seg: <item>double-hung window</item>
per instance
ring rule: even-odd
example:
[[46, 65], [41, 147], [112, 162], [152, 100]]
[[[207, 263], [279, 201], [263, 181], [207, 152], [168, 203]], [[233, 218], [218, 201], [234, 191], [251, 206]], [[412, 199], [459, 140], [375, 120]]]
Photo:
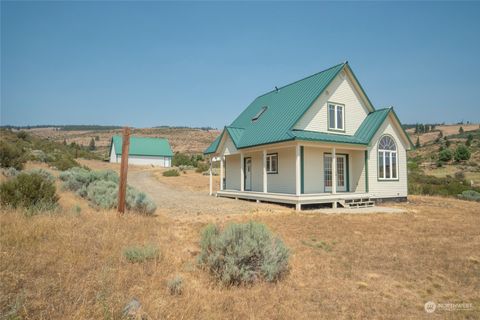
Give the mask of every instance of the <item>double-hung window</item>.
[[397, 149], [396, 144], [392, 137], [388, 136], [384, 136], [379, 140], [378, 151], [378, 180], [398, 180], [398, 172]]
[[328, 103], [328, 129], [331, 130], [344, 131], [344, 114], [345, 106], [340, 104], [332, 103]]
[[278, 172], [278, 154], [276, 153], [274, 154], [267, 154], [266, 159], [266, 165], [267, 173], [270, 174], [277, 174]]

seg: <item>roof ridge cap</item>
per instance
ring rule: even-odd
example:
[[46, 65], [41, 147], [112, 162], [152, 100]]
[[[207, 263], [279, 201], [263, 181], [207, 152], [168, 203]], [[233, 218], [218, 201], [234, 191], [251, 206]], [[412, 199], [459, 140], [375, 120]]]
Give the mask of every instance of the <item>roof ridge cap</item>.
[[[279, 91], [280, 90], [284, 88], [299, 82], [315, 76], [321, 73], [325, 72], [329, 70], [337, 67], [341, 65], [343, 65], [343, 66], [348, 64], [348, 62], [343, 62], [323, 70], [310, 75], [302, 78], [293, 82], [287, 84], [278, 88]], [[272, 89], [274, 90], [272, 90], [258, 96], [257, 96], [256, 100], [257, 99], [261, 97], [274, 92], [278, 90]]]

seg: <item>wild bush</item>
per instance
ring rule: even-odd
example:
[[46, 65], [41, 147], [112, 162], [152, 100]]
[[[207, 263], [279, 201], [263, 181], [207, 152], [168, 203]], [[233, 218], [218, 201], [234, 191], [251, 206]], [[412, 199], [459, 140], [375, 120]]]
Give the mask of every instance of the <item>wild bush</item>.
[[180, 176], [180, 172], [176, 169], [171, 169], [163, 172], [163, 176], [167, 177], [171, 177]]
[[160, 251], [158, 247], [154, 245], [149, 244], [144, 246], [131, 246], [124, 249], [123, 254], [127, 261], [133, 263], [137, 263], [144, 262], [148, 260], [154, 260], [159, 259], [160, 255]]
[[12, 167], [18, 170], [22, 170], [27, 159], [23, 150], [19, 147], [12, 143], [5, 141], [0, 141], [0, 166], [6, 168]]
[[460, 161], [464, 161], [470, 159], [471, 153], [468, 147], [462, 144], [458, 145], [455, 151], [454, 156], [455, 161], [459, 162]]
[[[60, 178], [63, 182], [63, 188], [74, 192], [80, 196], [86, 198], [96, 206], [103, 209], [108, 209], [115, 208], [118, 204], [118, 188], [119, 176], [114, 170], [90, 171], [79, 167], [75, 167], [61, 173]], [[154, 213], [156, 209], [156, 205], [146, 193], [141, 192], [130, 186], [127, 187], [126, 204], [127, 209], [143, 214], [149, 215]]]
[[55, 177], [48, 171], [44, 169], [40, 168], [36, 169], [31, 169], [26, 172], [29, 174], [37, 174], [41, 176], [46, 180], [52, 183], [56, 182], [55, 181]]
[[21, 173], [15, 177], [5, 182], [0, 185], [0, 203], [4, 206], [8, 206], [14, 208], [18, 208], [37, 209], [41, 211], [54, 208], [57, 204], [58, 198], [56, 194], [56, 188], [54, 182], [45, 177], [41, 174], [35, 172], [31, 173]]
[[16, 176], [21, 172], [19, 171], [13, 167], [9, 167], [11, 168], [8, 168], [3, 171], [3, 175], [7, 177], [14, 177]]
[[[456, 196], [464, 191], [468, 190], [472, 188], [466, 181], [449, 176], [442, 178], [431, 176], [426, 175], [418, 171], [409, 173], [408, 180], [408, 192], [411, 194], [436, 195], [447, 196]], [[476, 191], [480, 191], [475, 188], [473, 189]]]
[[458, 195], [459, 198], [467, 200], [476, 201], [480, 201], [480, 192], [479, 192], [472, 190], [467, 190]]
[[118, 203], [118, 184], [111, 181], [98, 180], [89, 184], [87, 188], [87, 199], [89, 200], [98, 207], [104, 209], [108, 209], [116, 207]]
[[209, 225], [203, 230], [200, 243], [201, 251], [198, 259], [200, 264], [210, 271], [214, 276], [224, 284], [229, 285], [235, 285], [252, 283], [261, 279], [271, 282], [277, 280], [288, 271], [288, 266], [289, 250], [284, 244], [282, 240], [272, 234], [265, 225], [254, 222], [240, 224], [231, 224], [222, 231], [215, 225]]
[[200, 161], [197, 165], [196, 173], [197, 171], [197, 173], [201, 173], [206, 172], [210, 168], [208, 164], [201, 162]]
[[65, 154], [57, 157], [51, 162], [50, 163], [51, 165], [61, 171], [64, 171], [70, 169], [74, 167], [78, 167], [79, 163], [71, 156], [67, 154]]
[[167, 286], [171, 295], [181, 295], [183, 291], [183, 278], [179, 276], [175, 276], [175, 277], [171, 279], [167, 282]]
[[438, 159], [443, 162], [447, 162], [452, 160], [452, 155], [453, 157], [452, 151], [449, 149], [443, 149], [443, 150], [439, 152], [439, 154]]

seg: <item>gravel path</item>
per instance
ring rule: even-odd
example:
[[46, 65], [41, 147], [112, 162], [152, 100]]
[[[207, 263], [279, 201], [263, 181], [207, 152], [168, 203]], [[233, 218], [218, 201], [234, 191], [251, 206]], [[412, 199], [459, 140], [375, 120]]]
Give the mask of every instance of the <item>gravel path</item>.
[[148, 171], [130, 171], [127, 183], [146, 193], [154, 200], [158, 208], [172, 216], [206, 214], [228, 214], [245, 213], [260, 209], [265, 209], [271, 205], [265, 204], [259, 204], [252, 202], [210, 196], [202, 192], [198, 192], [175, 189], [159, 181]]

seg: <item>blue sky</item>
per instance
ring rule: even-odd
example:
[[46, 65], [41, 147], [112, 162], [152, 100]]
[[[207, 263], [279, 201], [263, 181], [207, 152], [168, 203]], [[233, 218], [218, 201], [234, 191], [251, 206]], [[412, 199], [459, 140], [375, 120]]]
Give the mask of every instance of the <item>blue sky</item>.
[[220, 127], [230, 123], [255, 97], [277, 86], [284, 85], [344, 61], [348, 61], [376, 107], [393, 105], [403, 123], [434, 122], [480, 121], [480, 3], [468, 2], [442, 3], [408, 3], [237, 2], [9, 2], [1, 1], [1, 124], [25, 125], [44, 124], [110, 124], [140, 127], [163, 125], [211, 126]]

